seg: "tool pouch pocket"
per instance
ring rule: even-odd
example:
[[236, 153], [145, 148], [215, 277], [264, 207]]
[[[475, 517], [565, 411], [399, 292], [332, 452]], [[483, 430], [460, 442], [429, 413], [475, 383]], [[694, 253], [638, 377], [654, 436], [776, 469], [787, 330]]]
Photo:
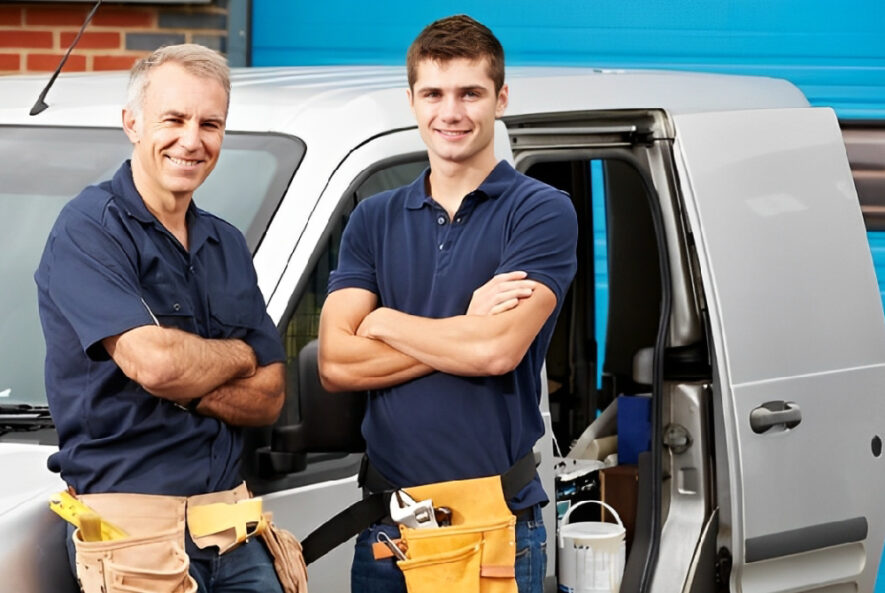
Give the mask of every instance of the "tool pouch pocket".
[[518, 593], [515, 578], [515, 517], [506, 506], [499, 476], [440, 483], [405, 489], [415, 500], [432, 499], [434, 507], [446, 506], [452, 510], [452, 525], [447, 527], [415, 529], [400, 525], [401, 536], [405, 543], [407, 559], [397, 562], [403, 572], [409, 593], [428, 593], [448, 590], [469, 593]]
[[198, 584], [188, 575], [189, 560], [180, 542], [180, 532], [174, 531], [152, 535], [108, 541], [90, 542], [83, 541], [78, 528], [73, 534], [76, 556], [77, 575], [84, 593], [196, 593]]
[[76, 553], [77, 575], [84, 593], [196, 593], [198, 584], [188, 575], [189, 560], [184, 549], [186, 498], [178, 497], [117, 493], [81, 495], [79, 499], [104, 519], [121, 528], [129, 536], [107, 541], [85, 541], [79, 528], [72, 535]]
[[[408, 593], [435, 593], [446, 590], [462, 593], [480, 593], [481, 541], [477, 539], [476, 543], [410, 559], [399, 561], [398, 566], [403, 571]], [[459, 538], [451, 538], [450, 544]]]

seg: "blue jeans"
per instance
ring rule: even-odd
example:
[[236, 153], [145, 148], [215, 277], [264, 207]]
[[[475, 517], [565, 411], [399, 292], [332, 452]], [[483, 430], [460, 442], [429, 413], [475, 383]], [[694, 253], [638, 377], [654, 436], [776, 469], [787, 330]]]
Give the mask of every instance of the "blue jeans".
[[[260, 538], [251, 538], [233, 550], [221, 556], [207, 550], [218, 550], [213, 547], [206, 550], [199, 550], [193, 544], [190, 537], [186, 535], [186, 547], [190, 560], [189, 573], [197, 583], [199, 593], [282, 593], [282, 589], [276, 574], [271, 556]], [[69, 524], [67, 532], [67, 546], [69, 562], [73, 573], [76, 578], [75, 550], [71, 536], [75, 527]]]
[[[399, 530], [394, 526], [378, 524], [362, 532], [357, 539], [351, 573], [351, 593], [406, 593], [404, 577], [392, 558], [375, 560], [372, 553], [372, 543], [376, 541], [378, 532], [384, 532], [392, 538], [399, 538]], [[517, 521], [516, 528], [516, 564], [515, 569], [517, 585], [519, 593], [542, 593], [547, 561], [546, 554], [546, 531], [541, 515], [540, 505], [535, 505], [531, 511]]]

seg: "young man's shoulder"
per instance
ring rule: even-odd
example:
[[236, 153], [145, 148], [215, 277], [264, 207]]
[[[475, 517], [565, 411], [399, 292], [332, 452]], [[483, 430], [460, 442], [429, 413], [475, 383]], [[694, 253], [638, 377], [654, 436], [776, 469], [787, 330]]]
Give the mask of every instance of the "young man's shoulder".
[[524, 198], [530, 198], [534, 200], [551, 200], [556, 201], [563, 200], [570, 201], [570, 197], [568, 193], [518, 171], [514, 171], [514, 182], [511, 186], [509, 191], [518, 196]]

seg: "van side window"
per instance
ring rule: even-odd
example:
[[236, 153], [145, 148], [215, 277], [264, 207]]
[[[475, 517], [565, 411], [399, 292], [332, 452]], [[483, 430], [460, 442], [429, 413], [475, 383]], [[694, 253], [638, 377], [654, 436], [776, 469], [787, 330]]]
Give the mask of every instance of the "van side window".
[[305, 288], [287, 325], [285, 339], [288, 360], [294, 359], [306, 344], [317, 337], [320, 311], [325, 300], [329, 276], [337, 265], [338, 249], [343, 231], [351, 211], [359, 201], [378, 193], [410, 183], [427, 167], [426, 158], [416, 161], [398, 162], [368, 172], [356, 180], [353, 188], [345, 198], [344, 212], [330, 226], [328, 240], [323, 248], [309, 277]]

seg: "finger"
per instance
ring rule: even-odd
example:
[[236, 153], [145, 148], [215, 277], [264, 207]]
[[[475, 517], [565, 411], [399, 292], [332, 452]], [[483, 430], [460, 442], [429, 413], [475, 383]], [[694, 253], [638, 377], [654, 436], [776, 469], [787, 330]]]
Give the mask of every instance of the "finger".
[[533, 294], [533, 290], [530, 288], [518, 288], [501, 292], [495, 295], [494, 301], [496, 304], [502, 302], [515, 298], [517, 299], [528, 298]]
[[497, 283], [521, 280], [527, 277], [527, 273], [523, 271], [513, 271], [499, 274], [495, 276], [491, 279], [492, 282]]
[[519, 299], [513, 298], [496, 305], [490, 310], [490, 314], [493, 315], [501, 313], [509, 310], [514, 308], [518, 305]]
[[502, 283], [496, 287], [497, 291], [501, 293], [513, 290], [532, 290], [537, 287], [537, 282], [530, 280], [519, 280], [517, 281], [510, 281]]

